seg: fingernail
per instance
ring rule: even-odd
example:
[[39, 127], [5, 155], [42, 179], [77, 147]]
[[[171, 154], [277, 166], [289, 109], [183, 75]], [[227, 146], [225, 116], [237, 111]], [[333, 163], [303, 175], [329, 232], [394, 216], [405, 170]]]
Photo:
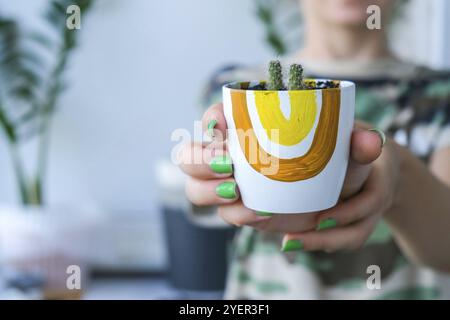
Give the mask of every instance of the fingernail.
[[221, 155], [223, 156], [218, 156], [212, 159], [212, 160], [209, 165], [212, 170], [216, 173], [223, 174], [227, 174], [232, 173], [233, 169], [232, 168], [232, 163], [230, 157], [227, 155]]
[[303, 244], [300, 240], [292, 239], [285, 242], [282, 248], [282, 251], [285, 252], [297, 250], [302, 250], [303, 248]]
[[222, 198], [228, 199], [232, 199], [236, 198], [237, 194], [236, 193], [236, 186], [237, 186], [235, 182], [223, 182], [216, 187], [216, 194]]
[[214, 129], [217, 124], [217, 120], [213, 119], [211, 120], [210, 120], [208, 124], [207, 129], [208, 134], [212, 137], [214, 137]]
[[377, 128], [373, 128], [368, 130], [374, 132], [378, 134], [382, 142], [382, 146], [384, 146], [386, 142], [386, 136], [385, 134], [381, 129]]
[[255, 214], [262, 217], [269, 217], [273, 216], [273, 214], [269, 212], [257, 211], [255, 211]]
[[337, 223], [336, 219], [332, 218], [327, 218], [319, 222], [317, 229], [317, 231], [333, 228], [337, 225]]

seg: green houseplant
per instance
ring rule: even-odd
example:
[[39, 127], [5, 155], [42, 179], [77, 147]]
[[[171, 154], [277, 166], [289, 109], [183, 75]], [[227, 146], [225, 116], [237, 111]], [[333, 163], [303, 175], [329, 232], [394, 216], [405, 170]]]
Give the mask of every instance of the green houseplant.
[[[79, 30], [71, 30], [66, 25], [66, 10], [69, 5], [76, 4], [84, 15], [91, 6], [92, 0], [52, 0], [45, 16], [49, 26], [48, 32], [27, 32], [22, 29], [18, 21], [0, 16], [0, 81], [2, 89], [0, 93], [0, 127], [9, 146], [16, 180], [19, 191], [21, 203], [26, 204], [41, 205], [45, 202], [44, 185], [49, 144], [49, 134], [52, 118], [57, 108], [58, 98], [65, 87], [64, 74], [71, 54], [76, 47]], [[23, 157], [20, 152], [21, 146], [33, 139], [37, 139], [37, 150], [35, 158], [35, 172], [25, 172]], [[50, 64], [44, 56], [38, 53], [43, 50], [55, 57]]]
[[72, 54], [76, 48], [81, 30], [68, 28], [67, 21], [71, 16], [69, 6], [77, 5], [83, 18], [92, 6], [93, 0], [52, 0], [44, 12], [45, 28], [40, 31], [25, 29], [18, 19], [0, 16], [0, 136], [9, 147], [12, 166], [19, 196], [18, 205], [0, 205], [0, 266], [40, 275], [44, 281], [44, 297], [52, 298], [79, 297], [81, 290], [68, 291], [66, 287], [67, 267], [75, 264], [86, 270], [86, 252], [89, 247], [87, 239], [91, 239], [92, 213], [77, 206], [57, 206], [49, 205], [46, 200], [45, 177], [47, 171], [51, 124], [58, 107], [58, 99], [66, 86], [64, 77]]

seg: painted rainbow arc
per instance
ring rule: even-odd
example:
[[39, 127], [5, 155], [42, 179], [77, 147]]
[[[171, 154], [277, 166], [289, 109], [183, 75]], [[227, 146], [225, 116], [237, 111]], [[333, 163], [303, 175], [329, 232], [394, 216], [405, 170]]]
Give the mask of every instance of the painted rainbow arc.
[[[240, 147], [248, 163], [258, 172], [273, 180], [288, 182], [292, 182], [309, 179], [317, 175], [325, 168], [332, 156], [335, 149], [339, 124], [340, 104], [340, 88], [316, 91], [322, 94], [322, 106], [318, 122], [310, 148], [304, 155], [289, 159], [279, 158], [269, 154], [262, 148], [254, 132], [248, 110], [246, 90], [231, 90], [232, 113], [238, 136]], [[260, 120], [267, 133], [272, 129], [280, 129], [280, 144], [290, 146], [301, 142], [312, 129], [317, 110], [314, 99], [308, 96], [308, 92], [314, 94], [314, 90], [310, 91], [303, 91], [306, 99], [302, 99], [295, 91], [290, 92], [291, 114], [290, 119], [285, 119], [281, 112], [279, 102], [272, 93], [278, 96], [277, 92], [255, 92], [255, 100]], [[264, 169], [268, 167], [268, 163], [273, 163], [278, 162], [278, 171], [274, 174], [264, 174]], [[252, 157], [250, 147], [252, 147], [257, 156]], [[265, 99], [266, 104], [261, 102]], [[300, 121], [302, 126], [298, 127]], [[247, 137], [249, 141], [246, 143]]]

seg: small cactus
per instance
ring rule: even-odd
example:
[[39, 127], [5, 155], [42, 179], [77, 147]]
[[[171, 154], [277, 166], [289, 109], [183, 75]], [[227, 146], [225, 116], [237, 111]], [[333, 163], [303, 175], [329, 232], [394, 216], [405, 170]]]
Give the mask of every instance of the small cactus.
[[269, 66], [269, 80], [267, 84], [267, 89], [270, 90], [284, 90], [285, 88], [283, 82], [282, 69], [280, 61], [276, 60], [272, 61], [270, 61]]
[[305, 89], [305, 86], [303, 80], [303, 69], [301, 65], [299, 64], [292, 64], [290, 67], [289, 73], [288, 90], [300, 90]]

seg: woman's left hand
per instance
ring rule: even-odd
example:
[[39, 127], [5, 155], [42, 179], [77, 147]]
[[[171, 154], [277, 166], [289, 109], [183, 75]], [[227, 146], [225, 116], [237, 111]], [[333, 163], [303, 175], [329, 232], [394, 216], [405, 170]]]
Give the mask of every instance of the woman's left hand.
[[399, 172], [398, 159], [395, 142], [387, 140], [381, 153], [379, 157], [369, 166], [360, 166], [360, 170], [364, 170], [367, 174], [365, 178], [355, 170], [350, 170], [360, 177], [347, 176], [345, 185], [350, 184], [347, 180], [354, 179], [354, 185], [338, 204], [334, 207], [319, 213], [316, 218], [318, 226], [316, 230], [298, 233], [289, 233], [284, 236], [283, 243], [283, 251], [289, 251], [300, 249], [308, 251], [320, 250], [331, 252], [338, 250], [356, 249], [362, 246], [371, 234], [382, 215], [393, 205], [396, 192]]
[[[222, 207], [219, 214], [227, 221], [238, 226], [247, 225], [262, 231], [275, 232], [284, 234], [282, 247], [283, 251], [301, 250], [310, 251], [318, 250], [330, 252], [338, 250], [355, 249], [361, 247], [371, 234], [380, 218], [392, 205], [396, 193], [399, 170], [396, 142], [388, 139], [384, 145], [384, 135], [375, 130], [368, 130], [369, 126], [361, 122], [357, 122], [352, 136], [349, 165], [343, 187], [338, 204], [332, 208], [315, 213], [290, 215], [282, 214], [275, 214], [262, 220], [255, 215], [248, 209], [242, 207], [239, 202]], [[245, 222], [240, 221], [245, 217]]]

